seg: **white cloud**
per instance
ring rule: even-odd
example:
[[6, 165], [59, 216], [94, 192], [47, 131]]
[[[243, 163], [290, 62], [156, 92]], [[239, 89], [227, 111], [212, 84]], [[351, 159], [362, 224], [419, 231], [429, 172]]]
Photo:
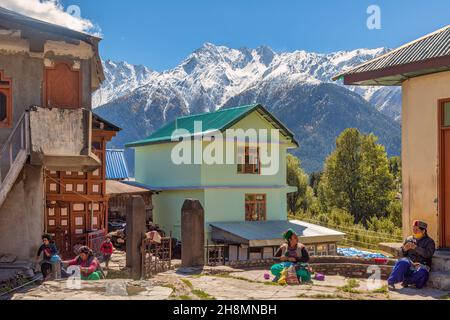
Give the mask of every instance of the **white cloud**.
[[76, 15], [72, 15], [65, 10], [70, 8], [64, 8], [60, 1], [61, 0], [0, 0], [0, 6], [5, 8], [37, 19], [56, 24], [78, 31], [90, 33], [91, 34], [100, 35], [100, 28], [89, 20]]

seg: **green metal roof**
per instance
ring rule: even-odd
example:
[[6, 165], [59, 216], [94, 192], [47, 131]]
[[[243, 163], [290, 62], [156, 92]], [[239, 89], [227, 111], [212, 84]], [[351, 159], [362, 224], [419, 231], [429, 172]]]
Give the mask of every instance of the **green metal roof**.
[[257, 111], [277, 128], [281, 130], [285, 135], [291, 138], [294, 144], [298, 145], [294, 138], [294, 134], [260, 104], [254, 104], [239, 107], [222, 109], [218, 111], [183, 117], [180, 117], [164, 126], [150, 135], [150, 136], [142, 140], [126, 144], [126, 147], [136, 147], [159, 143], [170, 142], [172, 141], [172, 134], [177, 129], [185, 129], [194, 135], [194, 122], [202, 122], [202, 132], [206, 132], [214, 130], [224, 131], [251, 113]]

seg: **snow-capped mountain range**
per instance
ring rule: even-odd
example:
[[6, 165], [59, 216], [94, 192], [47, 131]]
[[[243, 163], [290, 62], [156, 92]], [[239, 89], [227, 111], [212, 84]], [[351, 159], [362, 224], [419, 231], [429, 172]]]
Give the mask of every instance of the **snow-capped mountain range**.
[[[106, 79], [102, 86], [94, 95], [93, 101], [96, 113], [120, 126], [124, 130], [111, 142], [110, 147], [122, 148], [126, 143], [144, 138], [175, 117], [214, 111], [221, 108], [254, 103], [262, 103], [294, 132], [302, 147], [292, 152], [301, 158], [303, 167], [309, 172], [321, 170], [325, 159], [335, 146], [335, 139], [345, 128], [354, 127], [366, 133], [375, 133], [386, 148], [389, 155], [398, 155], [400, 151], [400, 128], [401, 92], [399, 88], [383, 87], [350, 87], [330, 81], [333, 75], [388, 51], [384, 48], [374, 49], [363, 49], [323, 54], [301, 51], [278, 53], [265, 46], [254, 49], [234, 49], [207, 43], [187, 57], [180, 65], [164, 72], [158, 72], [142, 66], [131, 65], [125, 62], [104, 61]], [[127, 158], [132, 172], [134, 163], [132, 150], [127, 150]]]
[[[302, 51], [277, 53], [267, 46], [251, 49], [244, 48], [236, 49], [205, 43], [202, 47], [191, 54], [178, 66], [171, 70], [163, 72], [157, 72], [140, 65], [132, 65], [125, 62], [116, 62], [108, 61], [104, 62], [106, 80], [100, 89], [94, 94], [92, 106], [96, 107], [109, 103], [138, 89], [145, 90], [150, 98], [152, 93], [162, 87], [171, 88], [180, 95], [190, 112], [212, 111], [222, 107], [228, 100], [247, 89], [256, 86], [262, 82], [271, 82], [274, 86], [287, 81], [308, 84], [331, 83], [331, 77], [342, 71], [387, 52], [387, 48], [369, 49], [361, 49], [350, 51], [342, 51], [326, 54]], [[351, 87], [345, 87], [357, 93], [383, 113], [396, 120], [400, 120], [401, 100], [400, 89], [387, 87]], [[196, 105], [200, 100], [204, 105]]]

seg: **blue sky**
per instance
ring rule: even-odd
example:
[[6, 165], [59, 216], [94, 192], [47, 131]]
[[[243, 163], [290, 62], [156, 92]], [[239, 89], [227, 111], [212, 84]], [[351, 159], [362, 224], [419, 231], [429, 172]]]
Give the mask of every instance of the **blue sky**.
[[[450, 23], [450, 1], [444, 0], [281, 0], [168, 0], [161, 1], [147, 0], [110, 1], [102, 0], [62, 0], [64, 6], [75, 4], [80, 6], [83, 17], [91, 20], [100, 26], [104, 39], [101, 45], [101, 54], [104, 59], [123, 60], [136, 64], [142, 64], [159, 71], [174, 67], [191, 52], [207, 42], [238, 48], [243, 46], [251, 48], [266, 44], [277, 51], [290, 51], [301, 49], [310, 51], [323, 52], [387, 46], [393, 48], [444, 26]], [[377, 4], [381, 9], [382, 30], [369, 30], [366, 26], [368, 5]]]

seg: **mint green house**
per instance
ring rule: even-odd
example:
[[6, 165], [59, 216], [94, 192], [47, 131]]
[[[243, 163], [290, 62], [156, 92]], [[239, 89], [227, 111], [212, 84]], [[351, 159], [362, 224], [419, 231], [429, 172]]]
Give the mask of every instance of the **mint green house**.
[[[298, 144], [290, 130], [286, 127], [261, 105], [252, 105], [220, 110], [215, 112], [179, 118], [156, 131], [146, 139], [128, 144], [127, 147], [135, 148], [135, 175], [136, 183], [159, 192], [153, 196], [153, 221], [176, 238], [181, 239], [181, 208], [185, 199], [191, 198], [200, 200], [205, 212], [205, 234], [214, 241], [227, 242], [226, 239], [216, 239], [214, 232], [221, 238], [224, 233], [233, 238], [239, 237], [221, 229], [220, 224], [236, 229], [233, 225], [241, 227], [257, 225], [276, 233], [276, 242], [257, 243], [259, 247], [270, 246], [278, 246], [281, 242], [282, 229], [292, 227], [287, 220], [287, 194], [296, 191], [295, 187], [288, 186], [286, 182], [286, 155], [289, 149], [297, 148]], [[304, 231], [304, 227], [294, 225], [300, 232]], [[239, 243], [238, 239], [229, 242]], [[262, 229], [258, 234], [265, 234]], [[173, 133], [181, 131], [178, 136]], [[276, 228], [273, 223], [278, 223]]]

